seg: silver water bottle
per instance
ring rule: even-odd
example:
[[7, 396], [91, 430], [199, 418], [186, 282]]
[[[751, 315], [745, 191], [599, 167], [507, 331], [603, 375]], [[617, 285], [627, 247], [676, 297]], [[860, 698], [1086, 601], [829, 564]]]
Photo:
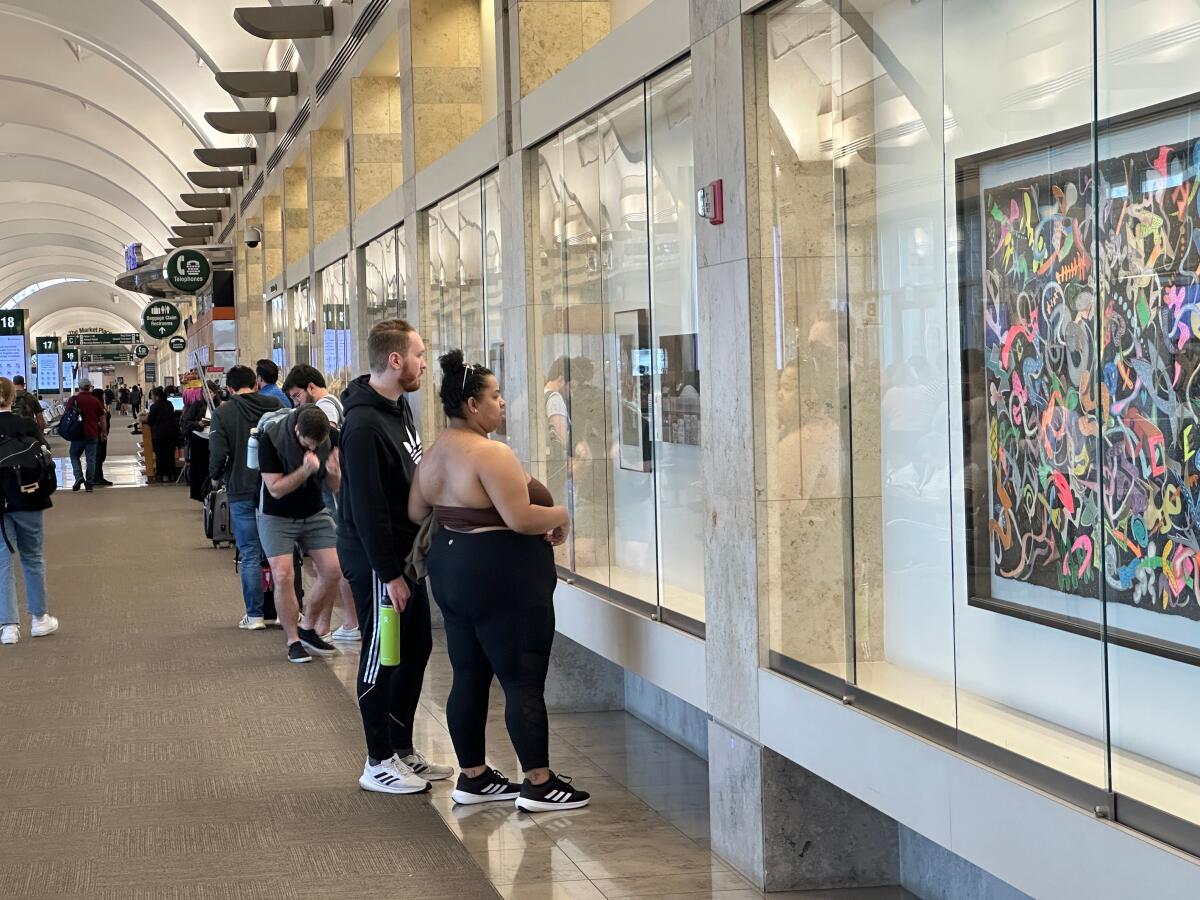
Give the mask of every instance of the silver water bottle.
[[257, 427], [253, 427], [250, 432], [247, 444], [247, 448], [246, 463], [248, 468], [255, 470], [259, 469], [259, 431]]

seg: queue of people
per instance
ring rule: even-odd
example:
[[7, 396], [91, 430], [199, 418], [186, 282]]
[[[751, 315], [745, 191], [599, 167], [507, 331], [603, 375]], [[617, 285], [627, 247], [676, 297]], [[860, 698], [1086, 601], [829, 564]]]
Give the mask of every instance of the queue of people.
[[[529, 812], [579, 808], [590, 796], [551, 770], [544, 690], [554, 633], [553, 592], [556, 581], [553, 547], [567, 539], [568, 513], [522, 467], [507, 444], [487, 439], [503, 422], [504, 403], [495, 375], [454, 351], [441, 358], [441, 403], [451, 425], [425, 453], [408, 395], [420, 389], [427, 368], [424, 340], [408, 322], [394, 318], [375, 324], [367, 339], [369, 372], [352, 381], [339, 399], [329, 392], [320, 371], [306, 365], [294, 367], [279, 388], [279, 369], [270, 359], [228, 370], [228, 400], [211, 414], [208, 477], [226, 491], [234, 540], [238, 547], [244, 610], [238, 628], [257, 632], [277, 623], [285, 634], [285, 659], [295, 664], [339, 653], [336, 642], [361, 641], [356, 689], [366, 744], [366, 760], [357, 783], [365, 790], [396, 794], [426, 792], [431, 781], [453, 777], [454, 768], [429, 761], [417, 749], [413, 731], [427, 665], [432, 653], [431, 595], [443, 613], [454, 679], [446, 714], [460, 769], [452, 799], [465, 805], [506, 800]], [[497, 677], [505, 692], [505, 723], [525, 774], [517, 784], [487, 764], [485, 732], [491, 681]], [[317, 575], [300, 608], [295, 567], [302, 554], [312, 561]], [[271, 571], [277, 622], [264, 617], [264, 561]], [[332, 609], [341, 599], [342, 627], [330, 633]], [[398, 619], [398, 660], [388, 629]]]

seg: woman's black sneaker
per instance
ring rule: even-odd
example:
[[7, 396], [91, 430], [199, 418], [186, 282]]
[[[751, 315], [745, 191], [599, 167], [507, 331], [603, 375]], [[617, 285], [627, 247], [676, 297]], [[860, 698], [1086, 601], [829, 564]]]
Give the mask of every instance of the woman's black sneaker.
[[338, 655], [340, 651], [334, 646], [323, 639], [313, 629], [298, 628], [297, 632], [300, 641], [309, 652], [322, 656], [333, 656]]
[[287, 656], [290, 663], [308, 663], [312, 661], [312, 658], [299, 640], [288, 646]]
[[460, 772], [455, 789], [451, 795], [454, 802], [465, 805], [512, 800], [520, 796], [520, 788], [511, 782], [500, 772], [492, 767], [477, 777], [472, 778]]
[[521, 784], [520, 793], [515, 802], [517, 808], [527, 812], [539, 812], [576, 809], [587, 806], [590, 801], [590, 796], [587, 792], [571, 787], [572, 778], [565, 776], [559, 776], [552, 773], [550, 779], [541, 785], [534, 785], [527, 779]]

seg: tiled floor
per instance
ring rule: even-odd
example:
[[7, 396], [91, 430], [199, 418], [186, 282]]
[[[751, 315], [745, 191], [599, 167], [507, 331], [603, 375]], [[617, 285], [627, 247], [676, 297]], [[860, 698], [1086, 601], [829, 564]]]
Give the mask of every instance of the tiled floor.
[[[593, 804], [583, 810], [527, 815], [506, 804], [457, 807], [450, 798], [454, 780], [435, 783], [430, 801], [454, 833], [463, 841], [502, 896], [511, 900], [599, 900], [640, 897], [736, 900], [755, 900], [764, 896], [709, 851], [707, 762], [624, 711], [551, 715], [551, 765], [593, 794]], [[440, 632], [435, 631], [435, 646], [417, 725], [417, 746], [432, 761], [456, 765], [443, 711], [452, 676]], [[503, 697], [495, 686], [488, 730], [490, 763], [515, 779], [521, 772], [503, 726]], [[770, 898], [889, 898], [905, 896], [901, 891], [771, 894]], [[358, 654], [353, 649], [331, 662], [352, 697]]]

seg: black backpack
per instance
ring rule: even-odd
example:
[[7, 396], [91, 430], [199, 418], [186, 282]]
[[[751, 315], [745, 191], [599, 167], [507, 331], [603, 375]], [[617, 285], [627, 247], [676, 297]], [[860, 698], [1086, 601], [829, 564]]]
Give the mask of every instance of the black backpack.
[[57, 430], [58, 434], [62, 439], [71, 441], [83, 439], [85, 435], [85, 428], [82, 414], [75, 403], [75, 399], [73, 396], [67, 403], [66, 408], [60, 420]]
[[23, 506], [33, 501], [46, 499], [57, 490], [57, 477], [53, 458], [48, 447], [37, 436], [0, 436], [0, 489], [3, 493], [4, 506], [10, 508]]

